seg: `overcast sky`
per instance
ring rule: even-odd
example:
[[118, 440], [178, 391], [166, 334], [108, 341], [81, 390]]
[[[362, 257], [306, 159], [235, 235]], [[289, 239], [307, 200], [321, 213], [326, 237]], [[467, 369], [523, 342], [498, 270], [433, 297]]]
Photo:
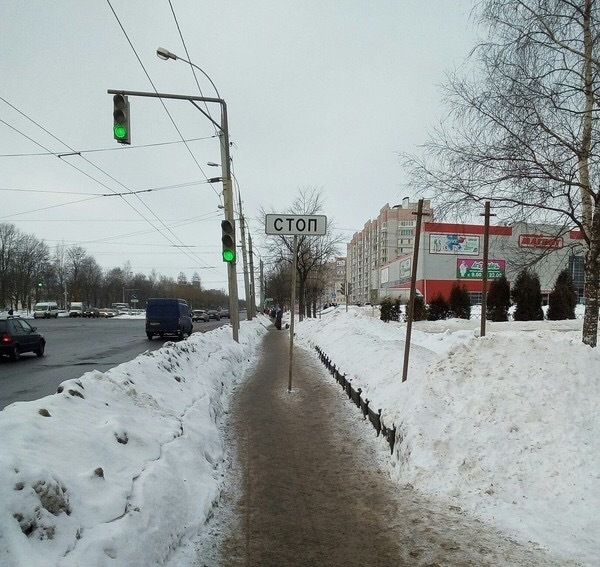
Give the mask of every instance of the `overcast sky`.
[[[159, 45], [194, 62], [208, 73], [227, 103], [233, 165], [257, 253], [265, 230], [258, 220], [260, 208], [278, 213], [288, 209], [301, 187], [321, 188], [327, 214], [348, 239], [387, 203], [396, 204], [409, 194], [397, 152], [415, 152], [444, 112], [440, 87], [446, 71], [462, 65], [477, 36], [469, 17], [474, 0], [236, 0], [212, 2], [196, 0], [3, 0], [0, 4], [0, 222], [9, 222], [49, 244], [82, 245], [104, 268], [121, 267], [129, 260], [134, 273], [155, 270], [169, 276], [200, 274], [204, 287], [226, 289], [227, 277], [220, 255], [221, 184], [206, 184], [207, 178], [220, 176], [220, 168], [206, 166], [207, 162], [220, 163], [219, 144], [210, 121], [188, 102], [130, 97], [132, 145], [124, 148], [112, 139], [112, 89], [199, 95], [191, 67], [180, 61], [163, 61], [154, 54]], [[203, 96], [216, 96], [208, 80], [198, 73]], [[113, 195], [156, 188], [153, 192], [127, 196]], [[218, 119], [218, 105], [208, 109]]]

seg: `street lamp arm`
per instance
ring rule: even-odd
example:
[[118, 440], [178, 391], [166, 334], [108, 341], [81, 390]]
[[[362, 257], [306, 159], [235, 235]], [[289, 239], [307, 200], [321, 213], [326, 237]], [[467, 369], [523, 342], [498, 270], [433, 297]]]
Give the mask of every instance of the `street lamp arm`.
[[156, 50], [157, 56], [162, 59], [165, 60], [171, 59], [176, 60], [180, 60], [188, 64], [201, 72], [209, 81], [217, 94], [218, 98], [222, 98], [221, 97], [218, 90], [216, 86], [209, 75], [200, 67], [194, 63], [190, 61], [178, 56], [164, 48], [160, 47]]

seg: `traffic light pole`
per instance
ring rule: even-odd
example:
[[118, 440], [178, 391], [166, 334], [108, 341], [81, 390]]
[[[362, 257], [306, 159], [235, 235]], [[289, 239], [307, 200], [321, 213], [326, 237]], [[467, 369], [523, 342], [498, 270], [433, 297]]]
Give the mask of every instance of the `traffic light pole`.
[[[221, 151], [223, 194], [224, 218], [229, 221], [235, 226], [233, 207], [233, 194], [230, 162], [227, 106], [224, 100], [220, 98], [193, 96], [162, 93], [118, 90], [108, 90], [107, 92], [114, 95], [118, 94], [127, 96], [181, 100], [186, 100], [190, 102], [201, 112], [218, 128]], [[239, 311], [237, 281], [235, 261], [227, 262], [230, 320], [232, 328], [232, 334], [234, 341], [239, 342]], [[217, 122], [195, 102], [215, 103], [221, 106], [221, 124]]]

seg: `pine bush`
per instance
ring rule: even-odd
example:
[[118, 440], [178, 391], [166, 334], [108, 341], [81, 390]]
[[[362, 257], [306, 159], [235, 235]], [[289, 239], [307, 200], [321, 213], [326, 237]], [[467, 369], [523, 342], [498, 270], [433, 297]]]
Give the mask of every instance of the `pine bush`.
[[577, 293], [568, 269], [564, 269], [558, 276], [553, 289], [549, 296], [549, 306], [547, 316], [548, 320], [556, 320], [575, 319], [575, 307], [577, 303]]
[[488, 319], [495, 322], [508, 321], [508, 312], [511, 305], [510, 295], [511, 295], [509, 282], [504, 275], [500, 279], [492, 280], [490, 286], [487, 297], [487, 306], [486, 310]]
[[449, 304], [451, 314], [455, 317], [463, 319], [470, 319], [471, 313], [471, 306], [469, 293], [465, 286], [455, 282], [451, 290]]
[[522, 270], [518, 275], [516, 279], [511, 293], [513, 302], [516, 304], [514, 319], [520, 321], [539, 320], [543, 320], [542, 299], [540, 282], [537, 275], [526, 270]]
[[450, 307], [448, 303], [441, 294], [435, 295], [429, 305], [427, 315], [427, 320], [432, 321], [441, 320], [449, 318], [450, 314]]

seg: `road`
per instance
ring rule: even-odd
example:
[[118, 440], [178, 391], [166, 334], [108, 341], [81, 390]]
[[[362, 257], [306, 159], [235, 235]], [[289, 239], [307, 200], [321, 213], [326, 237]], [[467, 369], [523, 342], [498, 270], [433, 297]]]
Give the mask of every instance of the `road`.
[[[32, 354], [24, 354], [19, 361], [15, 362], [6, 357], [0, 357], [0, 410], [15, 401], [29, 401], [55, 393], [59, 384], [65, 380], [79, 377], [84, 373], [91, 370], [105, 371], [117, 365], [130, 360], [148, 349], [153, 350], [160, 348], [165, 341], [173, 338], [147, 340], [145, 333], [143, 319], [87, 319], [66, 317], [57, 319], [29, 321], [45, 336], [47, 343], [44, 357], [39, 358]], [[195, 332], [202, 332], [213, 329], [222, 324], [227, 324], [229, 320], [194, 323]]]

